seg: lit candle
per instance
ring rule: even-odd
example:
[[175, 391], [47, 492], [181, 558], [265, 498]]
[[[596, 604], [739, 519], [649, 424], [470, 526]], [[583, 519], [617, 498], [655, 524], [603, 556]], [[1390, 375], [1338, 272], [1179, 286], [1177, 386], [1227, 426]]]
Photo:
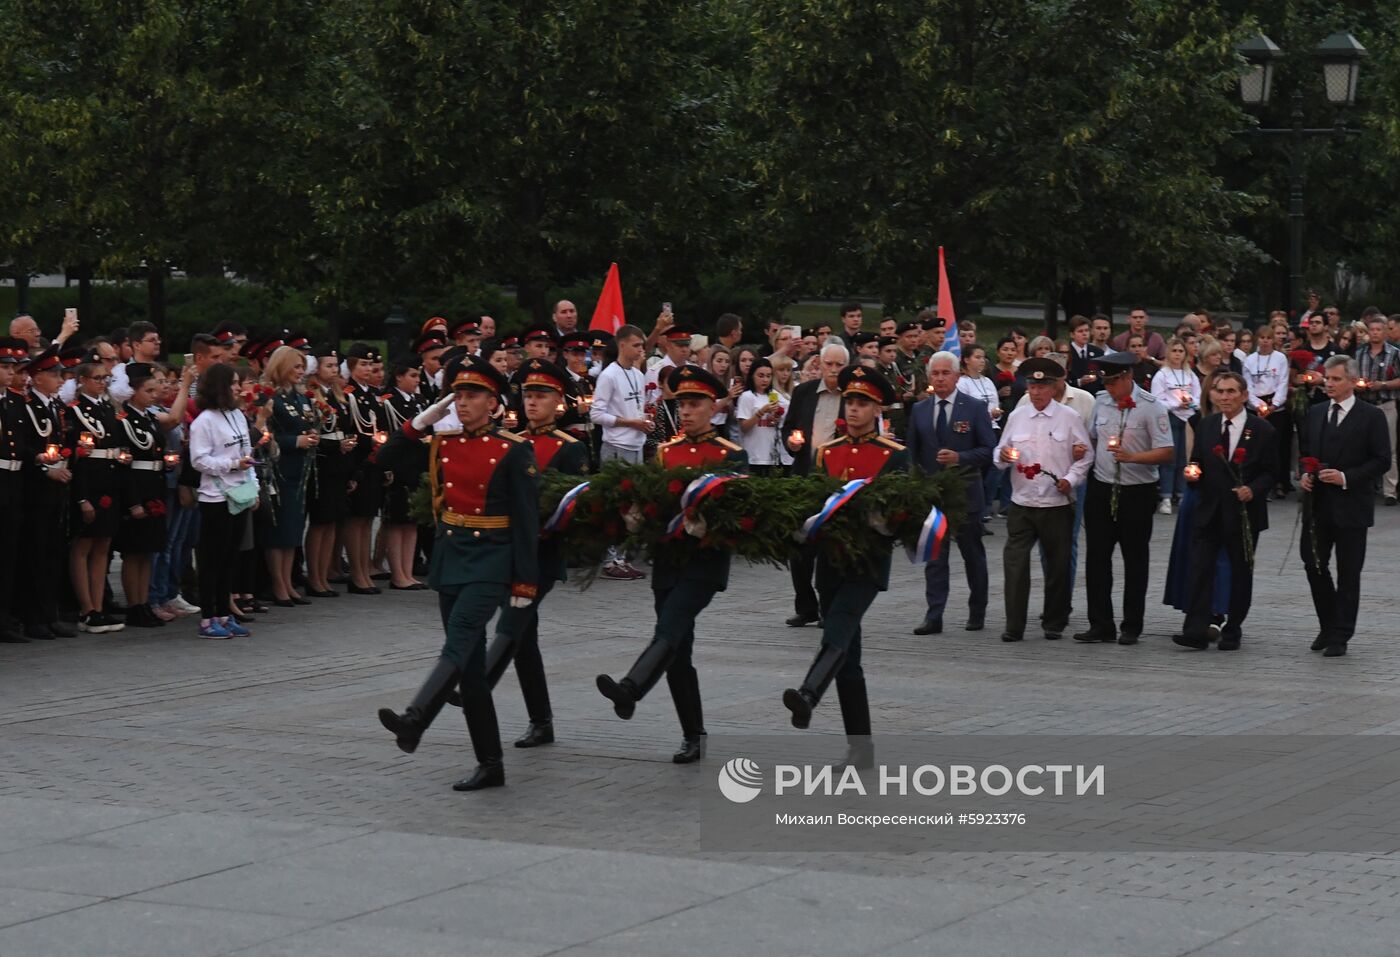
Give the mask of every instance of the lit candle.
[[376, 431], [374, 434], [374, 441], [378, 444], [385, 444], [388, 440], [388, 434], [383, 431]]
[[44, 457], [50, 462], [57, 461], [60, 457], [60, 447], [55, 444], [48, 444], [46, 448]]
[[1117, 450], [1120, 446], [1120, 437], [1116, 435], [1108, 436], [1107, 443], [1107, 447], [1110, 451]]
[[78, 444], [85, 448], [91, 448], [95, 445], [95, 441], [93, 435], [87, 432], [82, 432], [78, 438]]
[[1187, 478], [1192, 480], [1199, 479], [1201, 475], [1201, 467], [1195, 463], [1190, 463], [1185, 467], [1184, 472]]
[[1257, 414], [1261, 416], [1267, 416], [1271, 410], [1269, 405], [1264, 402], [1260, 402], [1257, 408]]
[[1181, 389], [1178, 394], [1179, 400], [1182, 405], [1191, 405], [1193, 398], [1192, 393], [1186, 389]]
[[125, 449], [118, 451], [117, 460], [120, 464], [130, 464], [133, 458], [131, 452]]
[[181, 461], [181, 455], [177, 452], [167, 452], [164, 456], [164, 461], [166, 465], [174, 467], [180, 465]]
[[1356, 387], [1360, 389], [1364, 389], [1368, 388], [1367, 380], [1363, 378], [1359, 378], [1356, 383]]
[[561, 402], [556, 405], [556, 413], [562, 415], [566, 410], [565, 405]]
[[805, 444], [805, 438], [803, 432], [800, 430], [794, 430], [791, 435], [790, 440], [790, 444], [795, 447], [799, 447]]
[[1006, 450], [1007, 457], [1009, 461], [1019, 461], [1020, 455], [1019, 449], [1013, 446], [1009, 446]]
[[515, 428], [518, 424], [518, 415], [513, 411], [508, 411], [504, 418], [504, 423], [507, 428]]

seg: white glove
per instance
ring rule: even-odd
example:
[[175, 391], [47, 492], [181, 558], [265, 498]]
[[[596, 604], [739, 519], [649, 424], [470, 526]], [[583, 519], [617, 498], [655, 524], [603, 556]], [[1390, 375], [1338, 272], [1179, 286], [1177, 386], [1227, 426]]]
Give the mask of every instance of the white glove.
[[532, 603], [532, 599], [521, 596], [512, 596], [510, 599], [510, 608], [523, 609], [528, 608]]
[[449, 393], [448, 395], [434, 403], [414, 417], [411, 423], [415, 431], [425, 432], [434, 424], [444, 418], [455, 401], [455, 393]]

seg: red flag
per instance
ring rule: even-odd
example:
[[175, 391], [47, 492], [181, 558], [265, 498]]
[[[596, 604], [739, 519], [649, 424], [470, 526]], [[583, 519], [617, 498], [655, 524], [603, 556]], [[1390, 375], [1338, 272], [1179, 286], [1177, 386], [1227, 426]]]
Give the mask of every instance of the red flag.
[[944, 344], [942, 348], [960, 356], [960, 344], [951, 288], [948, 278], [944, 248], [939, 246], [939, 268], [936, 316], [946, 320]]
[[604, 331], [614, 335], [625, 322], [623, 301], [618, 266], [614, 261], [610, 267], [589, 327], [589, 331]]

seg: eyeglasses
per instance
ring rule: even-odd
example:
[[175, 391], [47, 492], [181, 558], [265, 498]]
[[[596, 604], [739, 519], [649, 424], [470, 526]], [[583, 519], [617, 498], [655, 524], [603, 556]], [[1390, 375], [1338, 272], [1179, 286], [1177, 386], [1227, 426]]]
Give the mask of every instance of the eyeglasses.
[[113, 377], [109, 375], [107, 376], [86, 376], [86, 378], [91, 381], [104, 383], [109, 382]]

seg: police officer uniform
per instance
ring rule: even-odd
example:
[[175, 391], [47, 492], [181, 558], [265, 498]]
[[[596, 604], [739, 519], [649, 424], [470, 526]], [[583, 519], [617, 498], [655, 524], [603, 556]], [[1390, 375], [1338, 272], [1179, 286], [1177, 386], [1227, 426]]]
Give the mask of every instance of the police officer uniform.
[[[1158, 465], [1116, 462], [1115, 451], [1139, 453], [1174, 447], [1167, 410], [1152, 394], [1134, 384], [1128, 398], [1121, 403], [1104, 390], [1096, 395], [1089, 432], [1094, 445], [1094, 467], [1088, 479], [1084, 510], [1086, 546], [1086, 583], [1089, 629], [1073, 635], [1076, 641], [1136, 644], [1143, 630], [1148, 579], [1149, 547], [1157, 501]], [[1101, 383], [1132, 372], [1137, 358], [1130, 352], [1114, 352], [1094, 359]], [[1124, 569], [1123, 615], [1120, 632], [1113, 614], [1113, 553], [1115, 545], [1121, 550]]]
[[[0, 514], [17, 518], [24, 515], [24, 465], [35, 453], [30, 443], [30, 431], [26, 425], [26, 396], [8, 383], [0, 392]], [[13, 597], [20, 549], [8, 542], [6, 547], [0, 547], [0, 643], [24, 643], [28, 640], [20, 633], [20, 627], [14, 615]], [[11, 371], [28, 360], [27, 343], [19, 338], [0, 337], [0, 364]]]
[[[529, 719], [529, 726], [525, 734], [514, 743], [516, 747], [526, 748], [554, 742], [552, 712], [543, 663], [539, 648], [539, 607], [556, 583], [568, 580], [565, 558], [557, 539], [546, 535], [540, 540], [538, 548], [539, 581], [537, 594], [528, 608], [503, 607], [497, 622], [495, 635], [487, 652], [487, 673], [493, 689], [513, 659]], [[538, 471], [553, 470], [564, 474], [583, 476], [588, 470], [586, 446], [575, 437], [555, 427], [555, 423], [536, 429], [523, 422], [524, 430], [518, 434], [532, 447]], [[570, 398], [569, 372], [544, 359], [530, 357], [520, 367], [522, 392], [540, 391], [563, 402]]]
[[[651, 583], [657, 619], [653, 639], [623, 679], [617, 681], [604, 674], [595, 679], [600, 692], [612, 701], [616, 715], [629, 720], [638, 704], [665, 672], [683, 733], [682, 747], [673, 757], [674, 763], [690, 763], [704, 756], [706, 736], [698, 678], [692, 663], [695, 620], [716, 594], [727, 587], [731, 556], [725, 549], [694, 547], [682, 558], [662, 555], [656, 563]], [[698, 435], [683, 434], [659, 447], [656, 460], [662, 468], [694, 467], [709, 470], [747, 471], [747, 457], [741, 446], [719, 436], [707, 423]], [[669, 372], [668, 387], [677, 400], [693, 396], [716, 401], [728, 393], [724, 384], [707, 370], [688, 365]]]
[[[816, 568], [816, 584], [822, 615], [822, 637], [820, 649], [799, 689], [787, 689], [782, 696], [795, 728], [808, 728], [812, 713], [834, 677], [847, 737], [865, 737], [865, 743], [852, 742], [858, 766], [866, 766], [873, 760], [868, 751], [868, 737], [871, 732], [867, 692], [861, 662], [861, 620], [879, 592], [888, 588], [891, 559], [886, 550], [874, 568], [854, 572], [839, 568], [823, 551], [819, 553]], [[814, 470], [840, 480], [867, 479], [908, 468], [908, 456], [903, 446], [873, 430], [861, 436], [844, 435], [817, 448]], [[861, 396], [883, 406], [891, 403], [895, 391], [882, 376], [870, 369], [855, 365], [842, 371], [837, 384], [842, 397]]]
[[[509, 598], [515, 605], [529, 604], [538, 595], [538, 472], [530, 444], [489, 424], [449, 436], [440, 434], [432, 437], [430, 479], [439, 528], [430, 566], [429, 584], [440, 593], [439, 603], [446, 636], [440, 656], [424, 685], [403, 714], [381, 708], [379, 721], [396, 736], [398, 746], [410, 754], [445, 702], [452, 687], [459, 684], [467, 725], [478, 764], [475, 772], [452, 787], [464, 791], [504, 785], [504, 774], [498, 724], [485, 667], [486, 627], [499, 606]], [[449, 389], [488, 391], [499, 398], [508, 387], [504, 376], [486, 362], [471, 357], [448, 368], [443, 382]], [[414, 441], [433, 434], [423, 416], [406, 425], [401, 435]]]

